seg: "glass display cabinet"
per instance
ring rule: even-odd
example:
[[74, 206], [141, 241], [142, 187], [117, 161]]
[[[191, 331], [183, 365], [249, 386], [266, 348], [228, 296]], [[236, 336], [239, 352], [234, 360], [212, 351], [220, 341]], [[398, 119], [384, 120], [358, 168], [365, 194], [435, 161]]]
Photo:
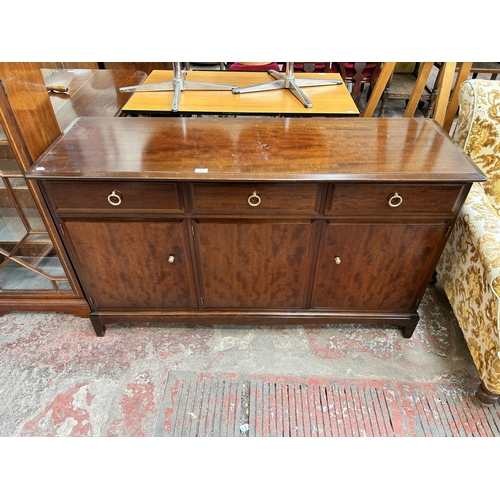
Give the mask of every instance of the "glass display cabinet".
[[89, 309], [53, 224], [42, 215], [41, 204], [44, 203], [35, 183], [23, 177], [24, 172], [60, 132], [40, 71], [36, 63], [0, 63], [0, 314], [18, 310], [37, 311], [54, 311], [67, 312], [84, 317], [88, 316]]
[[71, 286], [58, 256], [46, 227], [42, 220], [30, 190], [23, 176], [22, 171], [13, 153], [2, 129], [0, 134], [0, 288], [2, 292], [17, 291], [71, 291]]

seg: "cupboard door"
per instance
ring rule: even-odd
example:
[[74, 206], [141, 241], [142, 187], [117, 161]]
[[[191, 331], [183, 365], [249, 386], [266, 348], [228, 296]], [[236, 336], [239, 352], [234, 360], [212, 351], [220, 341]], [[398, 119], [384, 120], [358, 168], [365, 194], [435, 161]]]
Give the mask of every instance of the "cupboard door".
[[430, 278], [448, 225], [443, 223], [427, 224], [414, 223], [386, 224], [381, 223], [337, 224], [324, 222], [312, 296], [311, 307], [355, 310], [406, 311], [414, 309]]
[[203, 287], [202, 294], [204, 306], [208, 308], [274, 309], [279, 308], [302, 308], [305, 304], [311, 260], [311, 246], [314, 224], [310, 221], [248, 221], [202, 220], [197, 226], [196, 230], [199, 253], [199, 264]]
[[186, 225], [185, 221], [117, 221], [103, 220], [81, 221], [72, 220], [65, 223], [65, 230], [75, 254], [78, 268], [90, 288], [90, 293], [98, 309], [109, 308], [137, 308], [146, 309], [169, 308], [196, 308], [197, 302]]

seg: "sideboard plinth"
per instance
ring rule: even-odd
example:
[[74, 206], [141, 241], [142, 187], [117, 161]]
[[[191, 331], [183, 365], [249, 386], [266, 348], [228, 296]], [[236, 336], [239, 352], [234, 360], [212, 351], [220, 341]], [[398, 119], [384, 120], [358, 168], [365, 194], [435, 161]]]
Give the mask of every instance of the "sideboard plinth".
[[129, 311], [115, 312], [108, 311], [103, 313], [93, 312], [89, 316], [97, 336], [104, 336], [107, 325], [125, 323], [152, 323], [178, 325], [187, 324], [191, 325], [236, 326], [279, 326], [302, 325], [356, 324], [389, 325], [402, 328], [403, 338], [411, 338], [419, 320], [419, 313], [373, 313], [345, 311], [330, 312], [304, 311], [297, 312], [293, 311], [266, 312], [258, 311], [203, 311], [199, 312], [183, 311], [144, 311], [133, 313]]

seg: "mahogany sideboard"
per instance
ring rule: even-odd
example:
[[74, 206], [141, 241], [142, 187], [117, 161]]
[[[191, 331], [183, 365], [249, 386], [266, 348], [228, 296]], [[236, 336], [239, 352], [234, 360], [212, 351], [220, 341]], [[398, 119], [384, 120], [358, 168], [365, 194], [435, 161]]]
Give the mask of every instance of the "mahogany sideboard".
[[91, 307], [90, 319], [98, 336], [104, 335], [107, 324], [121, 322], [159, 322], [209, 324], [307, 324], [351, 322], [401, 325], [404, 337], [411, 337], [419, 318], [417, 310], [452, 227], [473, 182], [482, 182], [487, 178], [433, 120], [409, 118], [368, 118], [364, 119], [292, 118], [87, 118], [79, 118], [33, 165], [26, 176], [37, 181]]

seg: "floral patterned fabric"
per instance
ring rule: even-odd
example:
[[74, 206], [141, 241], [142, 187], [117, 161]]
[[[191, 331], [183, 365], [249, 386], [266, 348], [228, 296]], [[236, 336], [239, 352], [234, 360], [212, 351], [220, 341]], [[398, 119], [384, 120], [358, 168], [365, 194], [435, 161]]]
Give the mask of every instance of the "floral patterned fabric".
[[488, 177], [487, 182], [473, 185], [437, 267], [438, 275], [462, 330], [480, 377], [488, 391], [500, 395], [500, 361], [499, 318], [500, 276], [500, 82], [476, 79], [464, 82], [459, 93], [460, 109], [454, 139]]

